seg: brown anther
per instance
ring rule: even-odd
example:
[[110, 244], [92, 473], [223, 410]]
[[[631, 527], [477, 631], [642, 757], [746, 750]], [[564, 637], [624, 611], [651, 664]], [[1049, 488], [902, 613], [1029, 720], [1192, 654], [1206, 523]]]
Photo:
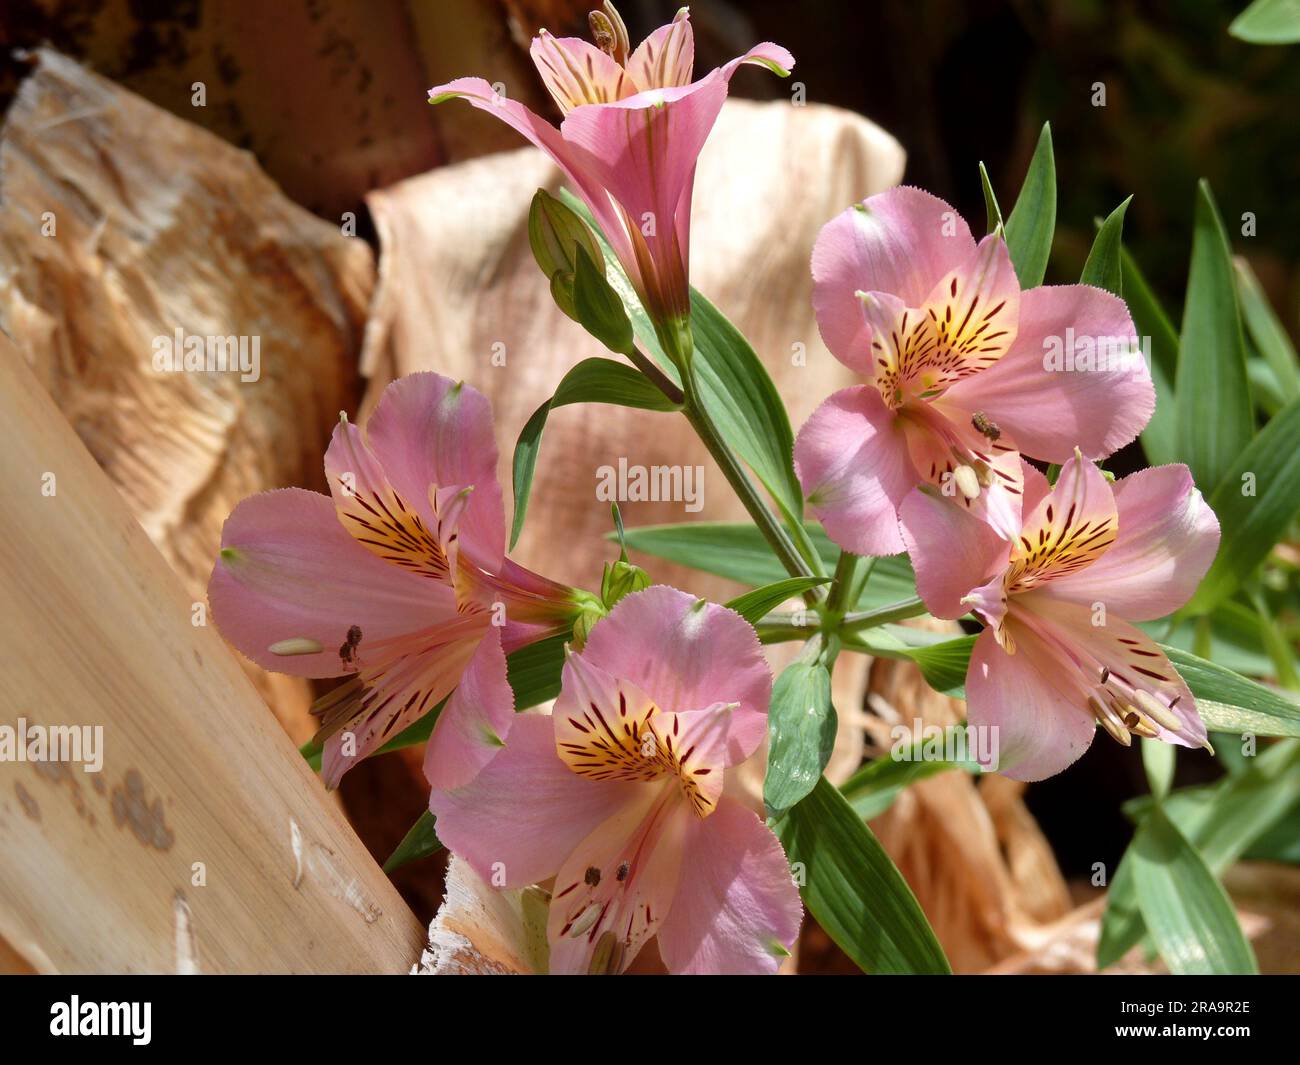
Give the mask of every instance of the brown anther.
[[588, 23], [595, 44], [621, 66], [626, 66], [631, 50], [626, 25], [613, 4], [605, 0], [602, 10], [589, 11]]
[[1088, 704], [1098, 722], [1109, 735], [1123, 746], [1127, 747], [1131, 745], [1131, 735], [1115, 716], [1113, 712], [1094, 696], [1089, 696]]
[[346, 666], [355, 665], [355, 655], [362, 638], [362, 631], [360, 627], [354, 624], [347, 631], [345, 642], [341, 645], [338, 653], [342, 663]]
[[1136, 709], [1129, 707], [1124, 717], [1124, 725], [1132, 734], [1147, 738], [1155, 738], [1158, 734], [1158, 730], [1149, 719], [1144, 717]]

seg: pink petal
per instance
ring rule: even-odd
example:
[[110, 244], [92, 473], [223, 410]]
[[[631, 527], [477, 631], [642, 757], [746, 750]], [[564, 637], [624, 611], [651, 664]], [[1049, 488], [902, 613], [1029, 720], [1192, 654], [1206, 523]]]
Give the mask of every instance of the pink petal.
[[897, 526], [897, 507], [920, 478], [911, 461], [905, 432], [873, 386], [859, 386], [839, 391], [823, 402], [799, 431], [794, 450], [795, 467], [811, 509], [823, 524], [829, 537], [846, 550], [865, 555], [887, 555], [903, 551], [904, 545]]
[[998, 645], [991, 630], [985, 629], [976, 641], [966, 677], [965, 689], [968, 705], [968, 724], [974, 728], [995, 730], [987, 742], [995, 742], [996, 757], [984, 766], [1017, 780], [1038, 781], [1059, 773], [1083, 755], [1093, 740], [1096, 722], [1086, 704], [1086, 692], [1075, 675], [1062, 670], [1033, 629], [1011, 619], [1016, 651], [1010, 655]]
[[661, 779], [668, 771], [644, 745], [654, 739], [647, 732], [649, 719], [663, 711], [648, 694], [629, 680], [619, 678], [594, 665], [585, 653], [569, 654], [563, 668], [561, 690], [553, 709], [557, 755], [574, 773], [597, 781], [614, 779], [646, 782]]
[[[249, 659], [270, 670], [310, 677], [334, 677], [350, 671], [339, 655], [353, 625], [362, 629], [363, 642], [389, 638], [426, 628], [433, 619], [456, 616], [452, 590], [384, 562], [358, 544], [340, 525], [329, 498], [316, 493], [294, 488], [263, 493], [243, 500], [226, 521], [222, 533], [222, 553], [212, 572], [208, 592], [213, 618], [223, 635]], [[273, 654], [271, 645], [300, 638], [317, 642], [323, 650], [312, 654]]]
[[572, 654], [564, 666], [562, 690], [553, 710], [558, 757], [575, 773], [596, 781], [617, 780], [651, 782], [671, 777], [679, 782], [698, 817], [709, 816], [723, 790], [724, 769], [730, 762], [729, 749], [742, 743], [734, 734], [736, 703], [719, 703], [704, 709], [679, 712], [664, 711], [642, 689], [591, 664], [583, 654]]
[[549, 971], [553, 974], [619, 973], [625, 969], [657, 929], [672, 904], [682, 866], [682, 837], [692, 816], [681, 804], [675, 782], [664, 785], [640, 785], [643, 793], [602, 822], [576, 846], [556, 875], [547, 927], [550, 950]]
[[1104, 458], [1135, 438], [1154, 412], [1155, 396], [1146, 364], [1140, 354], [1123, 366], [1120, 359], [1108, 360], [1107, 369], [1050, 369], [1053, 350], [1064, 350], [1068, 328], [1076, 340], [1071, 354], [1080, 353], [1099, 338], [1122, 338], [1126, 341], [1137, 333], [1123, 301], [1099, 289], [1081, 285], [1033, 288], [1021, 294], [1019, 332], [1015, 345], [994, 366], [952, 387], [944, 399], [971, 413], [982, 412], [1014, 437], [1023, 453], [1050, 462], [1065, 463], [1076, 446], [1089, 458]]
[[684, 203], [687, 207], [697, 159], [727, 96], [727, 82], [716, 72], [686, 87], [651, 90], [617, 103], [577, 108], [564, 119], [560, 132], [581, 167], [604, 187], [625, 213], [624, 233], [633, 252], [633, 262], [626, 263], [649, 301], [651, 313], [682, 316], [689, 312], [687, 284], [689, 249], [681, 244], [678, 217]]
[[960, 601], [973, 589], [1002, 574], [1010, 546], [995, 530], [954, 502], [937, 496], [931, 491], [914, 489], [905, 500], [900, 511], [902, 534], [916, 574], [918, 592], [933, 616], [953, 620], [967, 613], [969, 607]]
[[644, 785], [615, 782], [600, 784], [576, 776], [558, 759], [550, 716], [525, 712], [513, 724], [505, 748], [467, 785], [454, 791], [432, 791], [430, 801], [440, 839], [449, 849], [465, 858], [480, 876], [491, 883], [510, 888], [523, 887], [553, 877], [574, 848], [603, 821], [643, 794]]
[[505, 524], [502, 491], [495, 475], [498, 457], [490, 402], [480, 391], [441, 375], [426, 372], [409, 374], [388, 385], [366, 425], [366, 439], [394, 488], [405, 497], [427, 506], [430, 485], [473, 488], [457, 525], [459, 550], [493, 573], [501, 564], [504, 548]]
[[802, 905], [780, 842], [755, 814], [733, 799], [724, 798], [712, 816], [689, 825], [682, 862], [683, 874], [671, 908], [658, 933], [659, 952], [670, 971], [676, 974], [768, 974], [775, 973], [783, 957], [789, 954], [798, 935], [802, 917]]
[[486, 612], [461, 613], [423, 630], [384, 641], [363, 639], [354, 655], [357, 670], [351, 681], [318, 700], [313, 709], [321, 715], [320, 736], [324, 737], [321, 776], [328, 789], [335, 787], [346, 772], [445, 700], [459, 684], [491, 626]]
[[985, 371], [1004, 356], [1016, 339], [1020, 314], [1020, 289], [1004, 238], [987, 235], [969, 256], [939, 279], [920, 307], [925, 312], [920, 324], [930, 324], [935, 343], [928, 356], [917, 357], [910, 366], [904, 366], [899, 376], [905, 392], [914, 395], [945, 388]]
[[503, 748], [515, 719], [513, 693], [507, 681], [506, 659], [501, 644], [501, 629], [490, 625], [438, 718], [426, 747], [424, 765], [426, 779], [434, 789], [451, 790], [467, 785]]
[[431, 102], [436, 103], [455, 98], [462, 98], [475, 107], [497, 117], [548, 154], [563, 171], [577, 192], [591, 209], [599, 225], [625, 262], [630, 258], [631, 250], [623, 233], [620, 219], [597, 180], [584, 169], [583, 165], [556, 128], [521, 104], [497, 93], [485, 79], [466, 76], [428, 90]]
[[566, 114], [577, 106], [613, 102], [635, 93], [638, 89], [626, 72], [611, 56], [580, 38], [556, 38], [543, 29], [531, 42], [530, 54], [542, 80], [561, 111]]
[[1013, 542], [1006, 581], [1008, 593], [1014, 596], [1045, 586], [1068, 575], [1084, 571], [1106, 552], [1115, 541], [1118, 518], [1112, 491], [1103, 474], [1090, 460], [1074, 457], [1063, 465], [1055, 485], [1025, 517], [1021, 531]]
[[326, 474], [342, 523], [360, 542], [383, 559], [444, 582], [451, 581], [455, 551], [493, 573], [501, 566], [504, 549], [504, 506], [495, 471], [497, 458], [490, 407], [485, 397], [473, 389], [436, 374], [418, 372], [389, 384], [364, 431], [348, 422], [337, 425], [325, 457]]
[[654, 30], [634, 51], [627, 61], [627, 70], [638, 92], [656, 88], [683, 86], [691, 83], [694, 60], [694, 46], [693, 29], [686, 9], [682, 7], [671, 23]]
[[[932, 401], [913, 402], [905, 409], [906, 417], [902, 420], [912, 465], [921, 480], [938, 489], [942, 495], [989, 524], [1004, 538], [1012, 538], [1020, 529], [1023, 510], [1023, 464], [1013, 439], [1004, 432], [991, 440], [978, 430], [966, 413], [950, 405], [941, 397]], [[961, 487], [957, 471], [959, 465], [969, 465], [979, 487], [978, 496], [969, 499]]]
[[1118, 517], [1118, 538], [1094, 564], [1076, 573], [1055, 579], [1046, 591], [1054, 597], [1087, 605], [1101, 601], [1115, 616], [1135, 621], [1151, 620], [1174, 612], [1190, 599], [1216, 556], [1220, 535], [1217, 518], [1203, 499], [1185, 465], [1172, 465], [1142, 470], [1118, 481], [1113, 488]]
[[475, 568], [461, 567], [456, 587], [463, 601], [472, 601], [488, 609], [501, 605], [505, 611], [505, 624], [502, 629], [502, 644], [507, 654], [538, 640], [568, 632], [576, 614], [574, 590], [535, 573], [505, 558], [499, 572], [494, 574]]
[[856, 291], [889, 292], [909, 306], [919, 306], [943, 276], [964, 262], [976, 248], [967, 224], [949, 204], [919, 189], [901, 186], [871, 197], [837, 216], [821, 230], [812, 252], [813, 301], [820, 332], [828, 348], [846, 366], [870, 377], [870, 335]]
[[1021, 470], [1023, 482], [1022, 514], [1028, 515], [1033, 513], [1052, 488], [1045, 475], [1035, 467], [1022, 459], [1021, 464]]
[[618, 678], [631, 681], [668, 713], [702, 710], [721, 704], [739, 704], [730, 713], [726, 742], [728, 765], [736, 764], [748, 757], [765, 738], [772, 678], [753, 628], [735, 612], [661, 584], [627, 596], [593, 629], [582, 654], [585, 662]]
[[783, 77], [788, 76], [795, 64], [794, 58], [788, 50], [781, 46], [768, 42], [761, 42], [743, 55], [730, 61], [720, 68], [724, 77], [729, 81], [738, 67], [743, 64], [762, 66]]
[[[1063, 602], [1045, 591], [1021, 598], [1017, 609], [1032, 610], [1039, 629], [1054, 636], [1058, 645], [1066, 647], [1070, 656], [1080, 663], [1080, 672], [1095, 694], [1099, 687], [1108, 700], [1118, 705], [1120, 714], [1137, 710], [1157, 727], [1157, 739], [1193, 748], [1203, 747], [1208, 736], [1191, 692], [1159, 646], [1150, 637], [1126, 621], [1107, 613], [1103, 615], [1084, 605]], [[1135, 694], [1139, 691], [1157, 702], [1169, 719], [1166, 723], [1149, 714], [1149, 701]], [[1100, 681], [1105, 670], [1106, 682]]]

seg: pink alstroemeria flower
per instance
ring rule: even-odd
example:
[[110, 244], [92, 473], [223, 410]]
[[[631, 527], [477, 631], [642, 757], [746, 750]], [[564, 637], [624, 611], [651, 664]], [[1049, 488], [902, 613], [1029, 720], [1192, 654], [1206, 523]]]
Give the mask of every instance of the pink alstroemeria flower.
[[504, 557], [504, 515], [490, 405], [482, 393], [437, 374], [418, 372], [387, 386], [364, 432], [344, 420], [336, 427], [324, 461], [332, 497], [297, 488], [265, 492], [242, 501], [224, 524], [220, 556], [207, 589], [214, 619], [227, 640], [266, 669], [313, 678], [349, 676], [313, 708], [322, 718], [322, 777], [333, 788], [348, 769], [448, 697], [428, 744], [424, 769], [434, 787], [455, 787], [465, 783], [500, 750], [514, 721], [513, 694], [507, 682], [505, 653], [566, 628], [576, 611], [572, 591], [517, 566]]
[[801, 428], [795, 447], [795, 464], [812, 509], [836, 543], [857, 554], [885, 555], [904, 549], [895, 514], [905, 497], [918, 483], [932, 483], [1009, 537], [1019, 528], [1021, 483], [1019, 454], [1062, 464], [1078, 446], [1088, 458], [1102, 458], [1137, 437], [1155, 408], [1148, 367], [1136, 348], [1135, 330], [1123, 300], [1086, 285], [1046, 286], [1021, 291], [1003, 238], [993, 234], [976, 243], [965, 221], [947, 203], [917, 188], [899, 187], [869, 198], [833, 219], [820, 233], [812, 257], [815, 313], [825, 344], [838, 359], [869, 382], [831, 395]]
[[903, 503], [901, 521], [921, 597], [935, 617], [954, 619], [972, 610], [987, 626], [975, 642], [965, 685], [970, 725], [998, 730], [999, 764], [988, 766], [1018, 780], [1036, 781], [1056, 774], [1078, 759], [1091, 744], [1097, 723], [1126, 747], [1134, 734], [1190, 747], [1209, 747], [1193, 696], [1158, 645], [1132, 623], [1166, 616], [1189, 600], [1217, 553], [1219, 522], [1181, 464], [1149, 468], [1110, 484], [1093, 463], [1077, 455], [1064, 465], [1054, 488], [1028, 463], [1023, 470], [1025, 521], [1009, 543], [968, 512], [934, 496], [932, 488], [914, 490]]
[[430, 90], [431, 103], [459, 96], [501, 119], [553, 158], [593, 213], [657, 325], [685, 322], [689, 315], [688, 263], [691, 196], [697, 158], [726, 98], [731, 75], [742, 62], [764, 65], [785, 77], [795, 62], [787, 49], [766, 42], [693, 82], [694, 37], [686, 7], [632, 51], [625, 26], [611, 3], [589, 15], [596, 46], [577, 38], [556, 38], [543, 29], [531, 43], [531, 56], [546, 86], [565, 118], [558, 129], [522, 105], [498, 94], [484, 78], [463, 77]]
[[765, 736], [772, 681], [753, 628], [737, 614], [664, 585], [628, 595], [592, 631], [583, 652], [569, 655], [552, 715], [521, 714], [502, 752], [464, 789], [431, 794], [439, 838], [494, 885], [517, 888], [554, 878], [548, 928], [552, 973], [622, 972], [652, 935], [669, 970], [676, 973], [772, 973], [796, 939], [803, 911], [782, 846], [756, 813], [723, 793], [725, 770], [752, 755]]

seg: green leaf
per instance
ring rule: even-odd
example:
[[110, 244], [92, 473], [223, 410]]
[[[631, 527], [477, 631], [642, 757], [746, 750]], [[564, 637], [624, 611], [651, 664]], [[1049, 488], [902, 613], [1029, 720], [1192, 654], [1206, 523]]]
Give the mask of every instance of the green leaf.
[[1123, 221], [1127, 208], [1132, 199], [1131, 194], [1113, 211], [1101, 225], [1087, 259], [1080, 279], [1080, 283], [1096, 286], [1122, 298], [1123, 294], [1123, 272], [1120, 255], [1122, 247]]
[[1229, 26], [1228, 31], [1232, 36], [1249, 43], [1265, 45], [1279, 45], [1300, 42], [1300, 0], [1254, 0]]
[[1124, 296], [1139, 335], [1150, 338], [1151, 355], [1150, 370], [1156, 396], [1156, 409], [1141, 436], [1144, 451], [1151, 465], [1161, 465], [1180, 461], [1177, 446], [1177, 404], [1174, 384], [1176, 377], [1179, 355], [1179, 339], [1170, 319], [1163, 309], [1136, 263], [1125, 249], [1121, 248], [1121, 274]]
[[803, 514], [803, 492], [793, 468], [793, 434], [786, 409], [768, 373], [745, 337], [706, 298], [691, 290], [692, 326], [696, 351], [695, 367], [700, 386], [701, 398], [725, 440], [740, 454], [759, 480], [786, 513], [797, 520]]
[[729, 601], [724, 605], [740, 614], [752, 625], [755, 624], [770, 612], [790, 598], [801, 595], [804, 591], [830, 581], [830, 577], [791, 577], [764, 586], [743, 594]]
[[1248, 262], [1242, 257], [1233, 260], [1242, 315], [1253, 342], [1273, 374], [1284, 401], [1288, 402], [1300, 395], [1300, 361], [1283, 324], [1279, 321]]
[[830, 676], [824, 662], [796, 661], [784, 669], [774, 684], [769, 713], [770, 746], [764, 788], [764, 801], [770, 817], [780, 816], [809, 794], [816, 785], [832, 753], [837, 726], [837, 718], [832, 702]]
[[[1296, 808], [1300, 795], [1300, 744], [1287, 740], [1269, 746], [1246, 768], [1215, 783], [1172, 793], [1164, 803], [1165, 811], [1200, 854], [1214, 875], [1219, 875]], [[1110, 884], [1098, 949], [1098, 969], [1110, 966], [1141, 940], [1146, 929], [1137, 901], [1132, 872], [1134, 861], [1130, 852], [1124, 856]], [[1150, 798], [1126, 805], [1125, 812], [1139, 821], [1152, 807]]]
[[819, 924], [858, 966], [868, 973], [950, 973], [949, 964], [912, 891], [866, 824], [857, 816], [839, 791], [822, 777], [809, 795], [774, 825], [790, 860], [803, 874], [802, 898]]
[[432, 855], [442, 850], [443, 845], [436, 835], [434, 815], [426, 809], [419, 817], [383, 865], [383, 871], [389, 873], [406, 864]]
[[964, 698], [964, 685], [967, 671], [976, 636], [965, 636], [959, 638], [908, 649], [906, 653], [920, 668], [925, 680], [935, 690], [954, 697]]
[[1105, 969], [1116, 962], [1144, 937], [1146, 929], [1139, 905], [1133, 875], [1134, 861], [1131, 845], [1122, 858], [1109, 883], [1106, 906], [1101, 923], [1096, 962], [1098, 970]]
[[1300, 736], [1300, 704], [1270, 688], [1243, 677], [1222, 666], [1177, 648], [1161, 645], [1163, 649], [1196, 698], [1198, 711], [1209, 730], [1239, 734], [1249, 732], [1262, 736]]
[[619, 295], [606, 279], [604, 271], [598, 268], [586, 249], [580, 244], [575, 246], [576, 268], [573, 284], [573, 303], [577, 318], [587, 331], [610, 350], [619, 354], [630, 355], [634, 348], [634, 336], [632, 326]]
[[1029, 289], [1042, 285], [1053, 241], [1056, 215], [1056, 177], [1050, 124], [1045, 122], [1017, 201], [1006, 221], [1006, 236], [1009, 253], [1022, 289]]
[[1241, 929], [1231, 902], [1200, 856], [1160, 807], [1156, 807], [1139, 827], [1133, 846], [1133, 879], [1141, 913], [1162, 958], [1174, 974], [1256, 974], [1258, 970], [1254, 955]]
[[[750, 523], [706, 522], [689, 522], [639, 527], [626, 531], [626, 542], [629, 549], [755, 587], [771, 584], [785, 579], [787, 574], [758, 528]], [[879, 557], [861, 597], [850, 609], [866, 610], [891, 604], [915, 595], [915, 579], [906, 556]], [[826, 570], [834, 570], [840, 550], [816, 523], [805, 523], [804, 528]]]
[[[743, 335], [706, 298], [691, 289], [691, 322], [695, 351], [694, 363], [701, 399], [726, 442], [744, 459], [762, 484], [787, 513], [797, 518], [803, 514], [803, 493], [793, 468], [793, 434], [785, 407], [765, 367]], [[637, 298], [635, 290], [586, 206], [566, 189], [561, 192], [562, 199], [588, 222], [596, 232], [605, 254], [608, 280], [622, 300], [640, 344], [677, 384], [681, 375], [671, 359], [664, 352], [652, 322]]]
[[[1263, 621], [1255, 611], [1234, 600], [1226, 600], [1218, 605], [1210, 616], [1210, 650], [1200, 655], [1239, 674], [1256, 677], [1271, 676], [1273, 666], [1270, 657], [1263, 647], [1265, 637]], [[1196, 631], [1199, 620], [1187, 617], [1179, 619], [1173, 631], [1169, 631], [1169, 618], [1138, 625], [1154, 638], [1181, 649], [1195, 652]]]
[[588, 358], [578, 363], [564, 376], [552, 397], [539, 407], [524, 426], [517, 441], [513, 458], [514, 511], [509, 546], [514, 549], [525, 521], [543, 431], [551, 411], [558, 407], [584, 402], [601, 403], [655, 411], [671, 411], [681, 409], [663, 394], [654, 383], [633, 367], [606, 358]]
[[1270, 421], [1245, 447], [1233, 455], [1221, 481], [1208, 500], [1220, 523], [1221, 541], [1218, 555], [1185, 611], [1202, 614], [1218, 606], [1250, 577], [1281, 538], [1300, 509], [1300, 399], [1296, 399]]
[[516, 712], [550, 701], [559, 694], [561, 674], [565, 659], [565, 647], [570, 637], [567, 632], [534, 642], [507, 655], [507, 679], [514, 695]]
[[1254, 417], [1247, 376], [1245, 348], [1230, 245], [1207, 181], [1201, 180], [1198, 190], [1191, 261], [1182, 326], [1176, 383], [1177, 403], [1177, 440], [1179, 456], [1188, 464], [1198, 485], [1207, 493], [1214, 491], [1254, 435]]
[[981, 160], [979, 164], [979, 171], [986, 210], [986, 233], [993, 233], [1000, 227], [1006, 228], [1001, 213], [1001, 211], [984, 164]]
[[1156, 739], [1144, 738], [1141, 745], [1141, 755], [1149, 787], [1153, 795], [1160, 799], [1168, 795], [1172, 784], [1176, 767], [1176, 746]]
[[1267, 417], [1275, 417], [1285, 405], [1285, 398], [1272, 368], [1252, 351], [1248, 353], [1247, 374], [1254, 405]]
[[[840, 789], [856, 813], [867, 821], [885, 811], [905, 788], [918, 781], [945, 771], [960, 770], [972, 773], [981, 772], [978, 763], [969, 759], [964, 760], [922, 757], [920, 750], [914, 757], [907, 757], [908, 751], [900, 749], [899, 753], [880, 757], [861, 767], [842, 785]], [[911, 747], [924, 749], [925, 739], [913, 743]]]

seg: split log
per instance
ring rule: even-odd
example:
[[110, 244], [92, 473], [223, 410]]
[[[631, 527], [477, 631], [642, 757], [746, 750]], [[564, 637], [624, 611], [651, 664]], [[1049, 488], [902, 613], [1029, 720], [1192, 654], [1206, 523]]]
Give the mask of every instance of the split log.
[[[224, 520], [242, 497], [286, 484], [323, 487], [322, 451], [338, 411], [354, 407], [357, 385], [356, 364], [375, 272], [370, 248], [291, 203], [248, 155], [52, 51], [41, 50], [8, 115], [0, 140], [0, 324], [183, 580], [193, 602], [202, 604]], [[154, 361], [156, 338], [174, 341], [178, 329], [187, 337], [244, 337], [257, 345], [257, 380], [245, 381], [238, 372], [160, 372]], [[299, 742], [311, 734], [309, 685], [297, 679], [250, 668], [261, 689]]]
[[0, 615], [8, 620], [0, 654], [5, 683], [0, 699], [0, 725], [98, 727], [102, 771], [87, 773], [77, 761], [0, 762], [0, 929], [6, 954], [41, 972], [404, 972], [418, 956], [423, 930], [335, 808], [212, 628], [193, 625], [190, 598], [11, 343], [0, 337], [0, 420], [8, 430], [0, 470], [6, 493], [0, 512]]

